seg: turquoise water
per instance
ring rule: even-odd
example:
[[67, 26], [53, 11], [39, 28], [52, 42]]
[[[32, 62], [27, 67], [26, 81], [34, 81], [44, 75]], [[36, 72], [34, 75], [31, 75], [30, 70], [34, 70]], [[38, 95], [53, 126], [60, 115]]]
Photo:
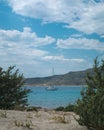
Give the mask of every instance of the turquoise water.
[[78, 98], [80, 98], [80, 91], [82, 90], [82, 86], [78, 87], [80, 86], [58, 86], [58, 90], [56, 91], [48, 91], [44, 88], [46, 87], [40, 86], [41, 87], [31, 86], [33, 87], [29, 86], [26, 88], [30, 88], [32, 92], [28, 95], [28, 104], [29, 102], [30, 106], [34, 106], [46, 108], [55, 108], [61, 106], [65, 106], [69, 104], [70, 103], [75, 103]]

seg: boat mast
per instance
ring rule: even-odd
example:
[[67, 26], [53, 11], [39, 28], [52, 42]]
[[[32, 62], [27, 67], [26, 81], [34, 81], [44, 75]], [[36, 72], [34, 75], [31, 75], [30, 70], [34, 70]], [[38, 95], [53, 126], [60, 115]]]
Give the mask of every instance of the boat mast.
[[52, 76], [54, 76], [54, 68], [52, 68]]

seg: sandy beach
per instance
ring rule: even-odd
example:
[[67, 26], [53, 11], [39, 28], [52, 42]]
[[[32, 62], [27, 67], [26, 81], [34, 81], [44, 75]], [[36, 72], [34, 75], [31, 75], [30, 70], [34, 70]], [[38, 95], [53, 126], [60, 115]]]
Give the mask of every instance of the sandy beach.
[[82, 126], [79, 125], [75, 119], [77, 116], [72, 112], [57, 112], [53, 110], [49, 110], [41, 109], [36, 112], [37, 111], [28, 111], [30, 112], [24, 111], [7, 110], [0, 110], [0, 130], [30, 130], [28, 129], [35, 130], [87, 130], [86, 127]]

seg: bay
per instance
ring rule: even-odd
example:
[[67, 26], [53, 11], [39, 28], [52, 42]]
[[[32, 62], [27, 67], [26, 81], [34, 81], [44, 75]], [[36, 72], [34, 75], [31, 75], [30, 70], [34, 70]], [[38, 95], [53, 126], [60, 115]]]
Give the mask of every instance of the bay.
[[26, 86], [26, 88], [29, 88], [32, 92], [28, 94], [28, 102], [30, 106], [33, 106], [45, 108], [55, 108], [61, 106], [65, 106], [69, 104], [72, 104], [76, 102], [79, 97], [80, 99], [80, 93], [83, 88], [83, 86], [57, 86], [58, 90], [56, 91], [47, 91], [45, 87], [43, 86], [37, 86], [39, 87], [33, 86]]

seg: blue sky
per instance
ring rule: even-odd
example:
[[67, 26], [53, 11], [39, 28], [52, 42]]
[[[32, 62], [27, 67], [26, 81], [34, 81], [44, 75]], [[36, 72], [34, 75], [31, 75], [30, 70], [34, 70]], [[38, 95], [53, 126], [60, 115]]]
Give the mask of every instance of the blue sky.
[[26, 0], [0, 0], [0, 66], [5, 69], [11, 65], [16, 65], [17, 68], [19, 68], [20, 72], [24, 74], [25, 77], [40, 77], [47, 76], [51, 75], [52, 68], [54, 68], [56, 74], [63, 74], [72, 71], [78, 71], [87, 69], [92, 67], [94, 60], [98, 55], [99, 59], [104, 59], [104, 0], [75, 0], [77, 1], [71, 0]]

